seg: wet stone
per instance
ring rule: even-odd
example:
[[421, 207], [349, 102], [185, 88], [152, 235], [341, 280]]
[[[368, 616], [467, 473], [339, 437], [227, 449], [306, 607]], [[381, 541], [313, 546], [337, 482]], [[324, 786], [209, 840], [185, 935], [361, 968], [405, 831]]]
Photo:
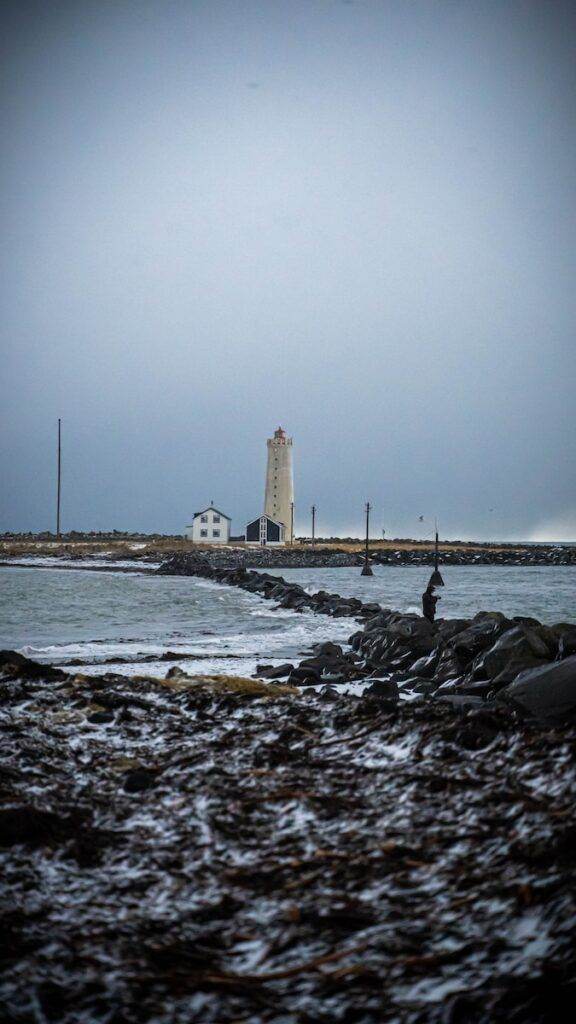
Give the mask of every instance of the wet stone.
[[394, 700], [399, 700], [399, 687], [397, 682], [392, 679], [369, 679], [366, 681], [368, 685], [366, 691], [367, 694], [389, 699]]
[[106, 724], [114, 721], [114, 714], [110, 711], [95, 711], [88, 715], [87, 720], [92, 724]]
[[129, 793], [136, 793], [145, 791], [151, 788], [155, 785], [155, 775], [144, 769], [136, 769], [126, 773], [123, 784], [124, 790]]

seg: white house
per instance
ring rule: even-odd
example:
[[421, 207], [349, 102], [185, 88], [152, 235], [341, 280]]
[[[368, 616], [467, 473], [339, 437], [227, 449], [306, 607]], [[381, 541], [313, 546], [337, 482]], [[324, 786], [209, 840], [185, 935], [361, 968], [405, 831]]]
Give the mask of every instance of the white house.
[[271, 518], [270, 516], [264, 514], [247, 524], [246, 531], [246, 544], [265, 546], [281, 546], [285, 544], [285, 528], [284, 524]]
[[194, 514], [191, 525], [186, 527], [185, 536], [194, 543], [203, 544], [225, 544], [229, 543], [231, 524], [231, 519], [212, 505]]

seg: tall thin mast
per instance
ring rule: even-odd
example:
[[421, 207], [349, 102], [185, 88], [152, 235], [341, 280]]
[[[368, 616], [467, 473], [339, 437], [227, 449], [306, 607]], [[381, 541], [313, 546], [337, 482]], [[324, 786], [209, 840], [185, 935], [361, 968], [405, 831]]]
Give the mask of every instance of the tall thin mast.
[[58, 422], [58, 445], [57, 468], [57, 506], [56, 529], [56, 534], [58, 541], [60, 538], [60, 517], [61, 495], [61, 420], [59, 417]]
[[439, 536], [436, 522], [435, 538], [434, 561], [434, 570], [429, 581], [435, 586], [444, 586], [444, 582], [441, 574], [439, 570]]

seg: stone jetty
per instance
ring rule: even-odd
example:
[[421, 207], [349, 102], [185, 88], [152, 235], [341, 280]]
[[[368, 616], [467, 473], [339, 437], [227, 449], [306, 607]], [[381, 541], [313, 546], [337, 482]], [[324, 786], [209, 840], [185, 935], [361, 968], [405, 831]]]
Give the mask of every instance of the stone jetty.
[[[276, 548], [257, 547], [253, 548], [236, 547], [198, 551], [166, 553], [166, 558], [176, 559], [175, 564], [182, 566], [199, 564], [207, 564], [214, 568], [328, 568], [349, 567], [362, 564], [364, 560], [364, 552], [321, 547], [297, 546]], [[460, 545], [443, 550], [441, 554], [442, 564], [453, 566], [567, 566], [576, 565], [576, 547], [548, 545], [511, 548], [501, 547]], [[432, 566], [434, 562], [434, 550], [432, 546], [421, 545], [413, 547], [403, 545], [396, 548], [369, 548], [369, 557], [372, 564], [406, 566]]]
[[[460, 546], [441, 549], [441, 560], [443, 565], [458, 566], [485, 566], [489, 565], [517, 567], [522, 566], [576, 566], [576, 545], [544, 545], [509, 548], [500, 546]], [[376, 564], [387, 565], [429, 565], [433, 563], [434, 552], [432, 547], [424, 547], [412, 548], [403, 547], [396, 549], [375, 549], [370, 551], [371, 560]]]
[[[559, 623], [549, 626], [523, 615], [509, 618], [497, 611], [481, 611], [471, 619], [440, 619], [433, 623], [416, 614], [406, 614], [322, 590], [310, 595], [302, 586], [279, 576], [240, 568], [214, 568], [205, 560], [177, 554], [157, 571], [166, 574], [195, 575], [246, 590], [276, 603], [276, 607], [301, 612], [305, 610], [338, 618], [355, 618], [363, 626], [349, 637], [350, 651], [332, 643], [320, 644], [297, 664], [257, 666], [260, 678], [283, 679], [296, 686], [322, 685], [337, 693], [340, 686], [368, 679], [370, 691], [388, 698], [433, 699], [463, 707], [481, 704], [487, 700], [509, 701], [542, 719], [553, 720], [571, 715], [576, 707], [576, 623]], [[533, 687], [541, 694], [536, 702], [530, 700]]]

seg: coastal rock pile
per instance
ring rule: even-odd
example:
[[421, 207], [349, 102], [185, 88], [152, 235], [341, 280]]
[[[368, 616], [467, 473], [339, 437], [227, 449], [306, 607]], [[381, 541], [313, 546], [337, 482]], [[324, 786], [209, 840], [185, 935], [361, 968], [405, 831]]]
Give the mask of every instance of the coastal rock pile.
[[[364, 679], [393, 681], [399, 695], [422, 699], [427, 696], [453, 703], [480, 703], [487, 698], [509, 699], [507, 687], [521, 676], [526, 689], [533, 682], [542, 689], [542, 678], [549, 679], [538, 705], [540, 717], [552, 718], [573, 713], [576, 708], [576, 625], [567, 623], [546, 626], [529, 617], [508, 618], [499, 612], [481, 611], [472, 619], [441, 619], [433, 623], [416, 614], [406, 614], [323, 591], [310, 594], [300, 585], [277, 576], [244, 569], [215, 569], [199, 558], [194, 564], [194, 574], [240, 588], [276, 602], [276, 607], [298, 611], [308, 610], [338, 618], [355, 618], [363, 623], [363, 629], [350, 636], [351, 651], [345, 653], [337, 644], [322, 644], [297, 665], [259, 666], [258, 673], [265, 678], [286, 678], [291, 685], [321, 684], [333, 687]], [[190, 573], [193, 565], [186, 556], [176, 556], [162, 566], [159, 572]], [[550, 674], [550, 665], [566, 660], [561, 675]], [[548, 669], [544, 677], [538, 671]]]
[[170, 564], [173, 572], [186, 575], [198, 565], [207, 565], [213, 568], [244, 568], [248, 567], [269, 568], [316, 568], [348, 567], [362, 564], [362, 557], [358, 553], [334, 550], [279, 547], [281, 548], [259, 547], [251, 548], [240, 547], [236, 548], [217, 548], [200, 552], [180, 552], [173, 555], [165, 565]]
[[[263, 700], [261, 692], [210, 693], [193, 680], [68, 676], [47, 680], [6, 654], [0, 672], [0, 928], [4, 940], [0, 962], [0, 1019], [16, 1024], [155, 1024], [159, 1022], [281, 1024], [559, 1024], [572, 1018], [576, 983], [575, 732], [574, 727], [532, 729], [505, 708], [457, 714], [441, 703], [404, 705], [375, 696], [332, 702], [309, 688]], [[466, 643], [477, 648], [477, 629], [468, 627]]]
[[[442, 550], [442, 563], [446, 565], [459, 565], [536, 566], [544, 565], [559, 566], [576, 565], [576, 546], [541, 545], [518, 548], [487, 547], [483, 549], [460, 547]], [[434, 548], [418, 547], [419, 548], [381, 549], [370, 551], [370, 558], [375, 564], [390, 565], [433, 565]]]
[[[364, 557], [363, 552], [343, 551], [307, 547], [251, 548], [238, 547], [208, 550], [201, 553], [197, 551], [175, 553], [169, 560], [182, 574], [186, 574], [188, 565], [193, 572], [197, 564], [207, 564], [214, 568], [314, 568], [347, 567], [362, 564]], [[489, 566], [565, 566], [576, 565], [576, 547], [554, 545], [517, 548], [469, 548], [463, 545], [442, 551], [442, 563], [446, 565]], [[406, 566], [432, 566], [434, 562], [434, 551], [433, 547], [419, 546], [394, 549], [370, 549], [369, 556], [373, 564]]]
[[[576, 714], [576, 625], [561, 623], [548, 627], [532, 619], [517, 617], [510, 619], [498, 612], [480, 612], [471, 620], [440, 620], [432, 625], [422, 618], [384, 610], [368, 622], [367, 628], [350, 637], [352, 648], [362, 656], [361, 670], [394, 678], [401, 692], [426, 695], [455, 704], [479, 702], [483, 699], [513, 700], [517, 703], [518, 692], [510, 684], [522, 680], [526, 689], [536, 686], [540, 691], [543, 677], [549, 681], [540, 702], [532, 706], [532, 712], [549, 719]], [[561, 663], [563, 671], [554, 673]]]

